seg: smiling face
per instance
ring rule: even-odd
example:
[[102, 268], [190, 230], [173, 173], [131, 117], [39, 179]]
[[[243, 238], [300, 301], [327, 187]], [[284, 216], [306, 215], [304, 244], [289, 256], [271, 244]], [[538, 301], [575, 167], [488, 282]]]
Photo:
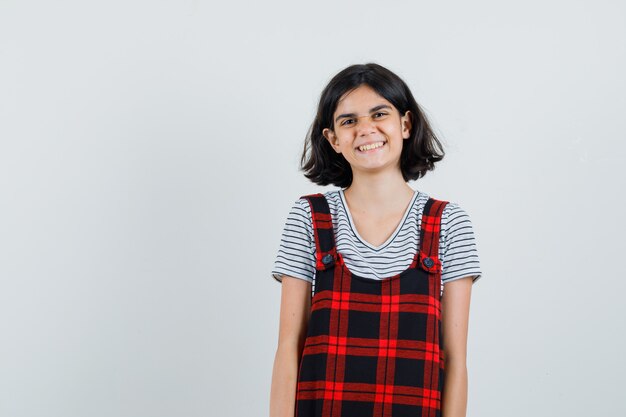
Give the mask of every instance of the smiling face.
[[351, 166], [354, 176], [360, 171], [379, 171], [385, 169], [399, 169], [399, 162], [404, 140], [410, 138], [411, 126], [411, 113], [408, 111], [403, 115], [388, 101], [369, 86], [364, 84], [342, 96], [333, 115], [333, 129], [327, 128], [323, 130], [323, 134], [337, 153], [341, 153]]

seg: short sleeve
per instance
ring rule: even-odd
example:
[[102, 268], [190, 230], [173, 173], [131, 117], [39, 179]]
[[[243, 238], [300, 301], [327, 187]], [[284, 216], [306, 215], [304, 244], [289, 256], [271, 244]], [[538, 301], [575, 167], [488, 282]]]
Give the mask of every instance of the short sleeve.
[[292, 207], [287, 217], [282, 234], [280, 243], [271, 274], [273, 278], [282, 283], [282, 276], [286, 275], [306, 280], [312, 283], [314, 279], [316, 262], [315, 257], [315, 245], [314, 234], [311, 217], [311, 211], [309, 202], [304, 198], [299, 198]]
[[473, 227], [470, 217], [466, 211], [456, 203], [449, 202], [444, 209], [442, 214], [440, 242], [440, 257], [442, 264], [442, 284], [472, 275], [472, 283], [476, 282], [482, 275], [476, 242], [474, 234]]

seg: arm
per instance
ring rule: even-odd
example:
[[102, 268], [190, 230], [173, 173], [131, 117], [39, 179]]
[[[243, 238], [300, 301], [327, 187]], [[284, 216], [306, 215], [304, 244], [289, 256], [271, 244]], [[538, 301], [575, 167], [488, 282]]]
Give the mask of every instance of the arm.
[[297, 377], [299, 362], [306, 335], [306, 330], [310, 313], [311, 283], [305, 280], [288, 276], [283, 276], [282, 281], [278, 346], [275, 356], [271, 385], [270, 402], [270, 417], [293, 417], [295, 413], [295, 401]]
[[466, 363], [467, 340], [472, 277], [469, 276], [446, 283], [442, 303], [442, 325], [445, 365], [445, 372], [442, 403], [442, 417], [466, 417], [468, 378]]

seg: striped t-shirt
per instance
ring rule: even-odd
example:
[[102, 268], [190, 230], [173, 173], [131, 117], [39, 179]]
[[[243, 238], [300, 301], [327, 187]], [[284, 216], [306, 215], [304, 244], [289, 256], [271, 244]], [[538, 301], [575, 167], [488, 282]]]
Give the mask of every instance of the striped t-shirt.
[[[337, 251], [341, 253], [347, 267], [353, 274], [372, 279], [383, 279], [398, 274], [409, 267], [418, 248], [422, 213], [429, 196], [425, 193], [415, 190], [413, 197], [396, 229], [386, 241], [379, 246], [373, 246], [361, 238], [355, 227], [343, 193], [343, 189], [324, 192], [331, 213]], [[448, 202], [442, 213], [439, 252], [439, 257], [442, 263], [442, 276], [441, 295], [445, 283], [471, 275], [474, 282], [482, 276], [472, 225], [469, 215], [456, 203]], [[295, 202], [288, 215], [282, 235], [279, 248], [271, 274], [278, 282], [286, 275], [306, 280], [314, 284], [316, 253], [310, 206], [307, 199], [299, 198]]]

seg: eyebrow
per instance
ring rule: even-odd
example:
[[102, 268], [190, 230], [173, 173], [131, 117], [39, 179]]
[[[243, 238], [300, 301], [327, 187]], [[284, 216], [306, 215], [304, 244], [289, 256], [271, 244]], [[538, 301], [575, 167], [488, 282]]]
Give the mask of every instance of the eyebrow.
[[[381, 109], [387, 109], [391, 110], [391, 108], [389, 105], [381, 104], [370, 109], [370, 113], [374, 112]], [[356, 113], [349, 113], [345, 114], [342, 114], [336, 117], [335, 122], [342, 118], [352, 117], [356, 117]]]

